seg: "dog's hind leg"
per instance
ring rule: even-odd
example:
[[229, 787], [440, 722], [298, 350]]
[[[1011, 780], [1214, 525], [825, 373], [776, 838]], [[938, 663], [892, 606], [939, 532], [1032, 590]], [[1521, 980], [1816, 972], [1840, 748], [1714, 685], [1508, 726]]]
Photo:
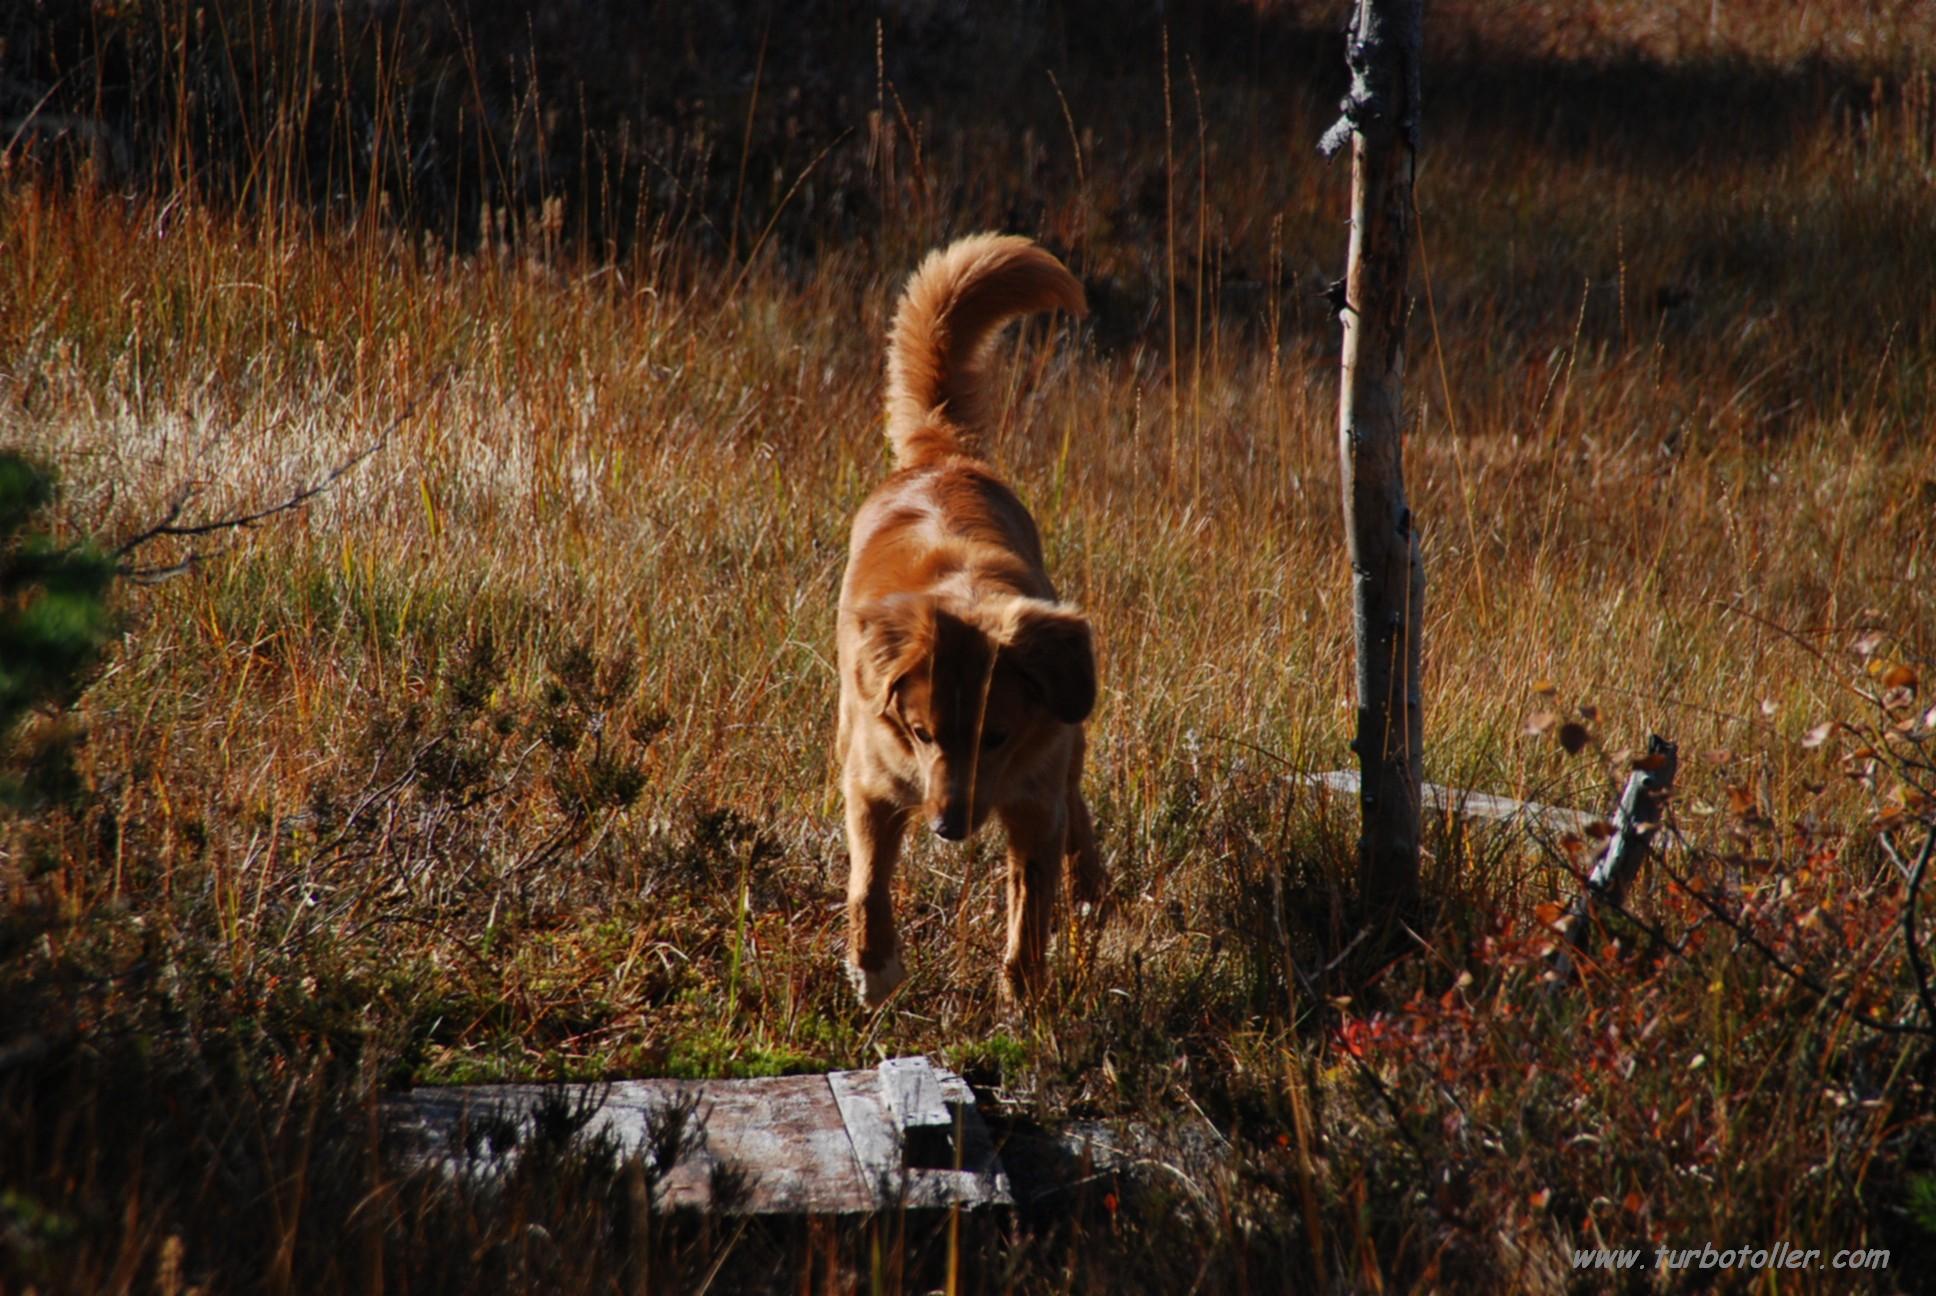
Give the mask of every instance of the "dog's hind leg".
[[863, 1006], [877, 1008], [906, 977], [892, 915], [891, 882], [907, 821], [907, 810], [890, 802], [871, 800], [851, 786], [846, 791], [846, 821], [850, 858], [850, 873], [847, 896], [850, 932], [848, 970]]
[[1067, 818], [1066, 865], [1072, 902], [1099, 910], [1107, 892], [1108, 880], [1103, 867], [1090, 814], [1080, 789], [1084, 750], [1080, 743], [1069, 767], [1067, 787]]
[[1108, 878], [1103, 866], [1088, 809], [1079, 792], [1072, 792], [1069, 799], [1069, 835], [1066, 860], [1072, 903], [1099, 908], [1105, 898], [1108, 888]]

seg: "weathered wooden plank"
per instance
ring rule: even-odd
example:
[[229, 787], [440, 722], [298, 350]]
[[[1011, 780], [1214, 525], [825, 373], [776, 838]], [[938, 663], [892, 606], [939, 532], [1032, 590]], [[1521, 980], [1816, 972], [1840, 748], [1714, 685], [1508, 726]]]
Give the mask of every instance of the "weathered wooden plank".
[[902, 1129], [927, 1126], [952, 1126], [953, 1118], [945, 1105], [934, 1068], [925, 1056], [884, 1060], [878, 1069], [884, 1101], [890, 1115]]
[[[1436, 812], [1490, 822], [1519, 823], [1530, 829], [1555, 834], [1578, 833], [1594, 816], [1576, 810], [1429, 783], [1421, 783], [1421, 799], [1424, 807]], [[1302, 775], [1301, 781], [1347, 795], [1357, 795], [1361, 778], [1357, 771], [1339, 770]]]
[[698, 1087], [707, 1133], [704, 1151], [680, 1164], [665, 1183], [664, 1194], [669, 1205], [713, 1205], [710, 1188], [714, 1168], [721, 1165], [751, 1176], [750, 1194], [742, 1210], [752, 1213], [839, 1213], [856, 1209], [856, 1202], [866, 1200], [867, 1188], [851, 1156], [850, 1143], [824, 1075], [707, 1084]]
[[[412, 1159], [459, 1171], [470, 1165], [463, 1148], [498, 1149], [506, 1165], [529, 1135], [541, 1105], [561, 1101], [593, 1107], [584, 1133], [609, 1135], [628, 1153], [644, 1148], [659, 1113], [678, 1103], [694, 1104], [705, 1139], [666, 1173], [657, 1190], [661, 1208], [695, 1207], [740, 1213], [849, 1214], [897, 1207], [1010, 1204], [1009, 1186], [966, 1082], [922, 1058], [894, 1068], [897, 1108], [891, 1111], [879, 1071], [720, 1081], [642, 1080], [599, 1085], [505, 1085], [420, 1088], [389, 1101], [390, 1127], [404, 1142]], [[905, 1111], [918, 1121], [915, 1163], [895, 1111]]]
[[705, 1135], [703, 1145], [673, 1167], [660, 1185], [659, 1200], [664, 1207], [711, 1207], [716, 1173], [743, 1174], [747, 1192], [737, 1200], [717, 1204], [739, 1213], [841, 1213], [873, 1199], [872, 1186], [861, 1179], [848, 1136], [824, 1075], [707, 1083], [672, 1080], [625, 1081], [605, 1086], [498, 1085], [416, 1089], [404, 1098], [405, 1124], [416, 1127], [432, 1156], [467, 1125], [503, 1120], [524, 1132], [541, 1101], [595, 1101], [599, 1108], [587, 1126], [587, 1133], [608, 1132], [629, 1152], [643, 1146], [655, 1113], [682, 1099], [696, 1100]]
[[[836, 1072], [827, 1077], [851, 1140], [862, 1177], [874, 1186], [876, 1208], [1004, 1205], [1013, 1203], [1010, 1188], [964, 1082], [942, 1070], [936, 1076], [958, 1140], [960, 1169], [908, 1163], [906, 1138], [889, 1111], [880, 1072]], [[957, 1159], [951, 1145], [945, 1160]]]
[[852, 1154], [861, 1175], [870, 1185], [892, 1182], [902, 1171], [901, 1143], [899, 1133], [885, 1107], [876, 1071], [833, 1072], [827, 1079], [851, 1144]]

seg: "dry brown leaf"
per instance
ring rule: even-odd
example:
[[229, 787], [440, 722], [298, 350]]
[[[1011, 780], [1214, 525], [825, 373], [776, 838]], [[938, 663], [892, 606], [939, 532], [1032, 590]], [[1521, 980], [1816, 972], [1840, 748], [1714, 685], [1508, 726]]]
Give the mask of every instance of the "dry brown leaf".
[[1569, 755], [1577, 755], [1590, 742], [1590, 735], [1585, 726], [1575, 722], [1569, 722], [1559, 727], [1558, 738], [1560, 744]]

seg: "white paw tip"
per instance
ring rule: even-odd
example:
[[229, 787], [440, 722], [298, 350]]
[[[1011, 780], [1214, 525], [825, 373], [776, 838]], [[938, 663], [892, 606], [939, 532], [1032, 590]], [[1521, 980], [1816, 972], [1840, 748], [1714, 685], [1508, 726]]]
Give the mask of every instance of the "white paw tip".
[[862, 1005], [870, 1010], [880, 1007], [894, 990], [907, 979], [907, 974], [902, 960], [898, 952], [888, 959], [882, 967], [876, 970], [869, 970], [853, 964], [848, 964], [848, 972]]

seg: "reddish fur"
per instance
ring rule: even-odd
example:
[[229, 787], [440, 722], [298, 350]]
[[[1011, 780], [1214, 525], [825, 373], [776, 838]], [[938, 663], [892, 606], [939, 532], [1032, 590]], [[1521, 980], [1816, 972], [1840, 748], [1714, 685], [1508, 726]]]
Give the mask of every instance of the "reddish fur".
[[855, 518], [839, 613], [840, 716], [838, 741], [850, 852], [850, 963], [865, 1003], [878, 1004], [904, 974], [891, 911], [890, 882], [905, 826], [916, 817], [964, 837], [994, 815], [1008, 832], [1009, 922], [1004, 985], [1011, 996], [1039, 984], [1058, 875], [1068, 868], [1078, 899], [1100, 900], [1104, 882], [1087, 809], [1079, 793], [1084, 721], [1095, 703], [1096, 687], [1090, 627], [1075, 609], [1056, 600], [1033, 519], [1017, 498], [966, 446], [982, 415], [979, 363], [990, 336], [1010, 316], [1058, 306], [1081, 313], [1081, 286], [1053, 257], [1025, 239], [981, 234], [929, 255], [906, 288], [889, 341], [887, 407], [897, 469], [863, 505]]
[[929, 254], [911, 279], [896, 312], [889, 343], [887, 409], [897, 468], [918, 467], [948, 455], [965, 453], [968, 439], [983, 423], [982, 364], [987, 345], [1001, 325], [1012, 317], [1059, 307], [1079, 316], [1087, 312], [1082, 285], [1050, 254], [1022, 236], [972, 235]]

